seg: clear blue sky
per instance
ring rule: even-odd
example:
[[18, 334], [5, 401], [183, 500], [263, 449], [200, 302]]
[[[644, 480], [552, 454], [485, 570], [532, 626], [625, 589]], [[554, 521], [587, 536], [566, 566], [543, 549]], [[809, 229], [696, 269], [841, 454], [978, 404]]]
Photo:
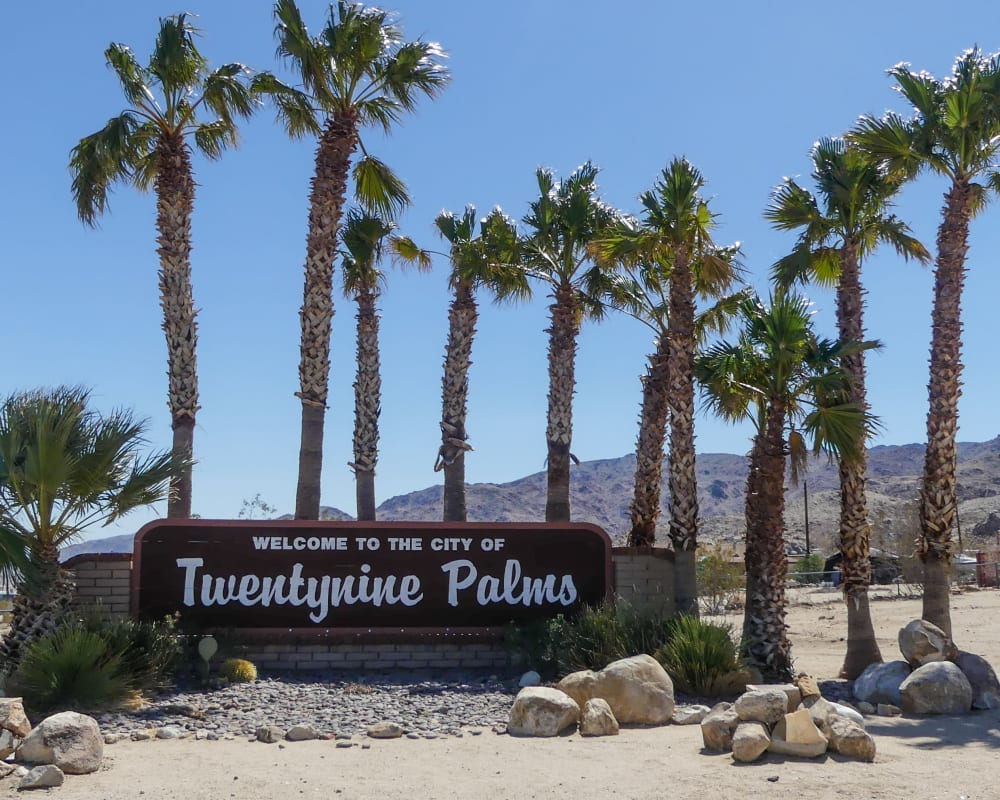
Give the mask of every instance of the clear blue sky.
[[[884, 69], [902, 60], [941, 76], [966, 47], [1000, 48], [1000, 4], [976, 0], [953, 14], [930, 2], [757, 3], [671, 3], [646, 0], [620, 5], [574, 0], [498, 4], [452, 0], [395, 2], [407, 33], [439, 41], [449, 53], [454, 82], [436, 102], [426, 102], [387, 140], [370, 133], [366, 142], [407, 180], [415, 202], [402, 221], [403, 230], [428, 247], [440, 247], [431, 222], [439, 210], [500, 206], [519, 219], [534, 193], [534, 169], [543, 164], [564, 175], [588, 158], [600, 165], [604, 199], [628, 211], [673, 155], [685, 155], [704, 172], [721, 223], [719, 242], [742, 241], [754, 285], [765, 290], [768, 267], [792, 246], [792, 237], [770, 231], [761, 216], [771, 189], [786, 175], [808, 175], [808, 150], [817, 138], [845, 131], [860, 114], [901, 108]], [[147, 0], [58, 1], [43, 10], [19, 2], [6, 9], [7, 36], [0, 58], [7, 79], [2, 145], [0, 265], [5, 295], [0, 392], [64, 383], [89, 385], [99, 408], [123, 405], [152, 420], [151, 437], [156, 447], [170, 446], [164, 355], [157, 291], [153, 198], [121, 187], [98, 231], [85, 229], [75, 217], [66, 158], [72, 145], [124, 107], [117, 83], [104, 64], [103, 50], [112, 40], [130, 44], [145, 61], [161, 16], [184, 10], [199, 14], [200, 46], [214, 65], [238, 59], [257, 69], [275, 69], [271, 6], [262, 0], [204, 0], [179, 6]], [[313, 167], [313, 143], [288, 141], [267, 109], [245, 126], [242, 147], [215, 164], [196, 159], [193, 271], [200, 326], [201, 409], [196, 434], [195, 511], [205, 517], [234, 517], [244, 499], [258, 493], [283, 513], [293, 509], [299, 436], [297, 366], [308, 183]], [[439, 439], [441, 361], [446, 330], [446, 264], [439, 258], [431, 275], [392, 273], [381, 304], [384, 390], [378, 501], [438, 482], [432, 467]], [[544, 468], [547, 301], [542, 291], [530, 305], [496, 308], [484, 300], [471, 377], [469, 481], [505, 482]], [[869, 334], [886, 345], [869, 363], [871, 403], [885, 426], [879, 444], [924, 440], [932, 273], [885, 252], [865, 264]], [[631, 319], [615, 318], [584, 328], [579, 347], [573, 450], [583, 460], [617, 457], [632, 451], [649, 331]], [[997, 436], [996, 310], [1000, 289], [1000, 203], [973, 222], [965, 302], [965, 391], [961, 406], [961, 439], [980, 440]], [[353, 306], [337, 294], [322, 503], [354, 512], [352, 454]], [[899, 211], [933, 250], [944, 183], [926, 176], [904, 194]], [[701, 452], [746, 452], [748, 434], [702, 416], [696, 431]], [[813, 292], [822, 326], [832, 335], [832, 296]], [[327, 4], [300, 0], [307, 25], [319, 28]], [[136, 516], [117, 532], [132, 530], [153, 513]]]

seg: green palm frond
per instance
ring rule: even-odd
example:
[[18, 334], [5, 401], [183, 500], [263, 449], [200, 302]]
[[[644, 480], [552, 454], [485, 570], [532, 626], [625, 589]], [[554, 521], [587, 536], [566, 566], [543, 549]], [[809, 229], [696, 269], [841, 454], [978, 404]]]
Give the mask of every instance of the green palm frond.
[[410, 204], [410, 198], [405, 185], [395, 172], [384, 162], [373, 156], [368, 155], [358, 160], [354, 166], [353, 173], [356, 200], [369, 212], [394, 219]]
[[309, 94], [298, 90], [283, 83], [271, 73], [258, 73], [251, 81], [251, 91], [260, 96], [266, 96], [274, 103], [278, 118], [290, 137], [297, 139], [310, 135], [317, 136], [323, 131]]

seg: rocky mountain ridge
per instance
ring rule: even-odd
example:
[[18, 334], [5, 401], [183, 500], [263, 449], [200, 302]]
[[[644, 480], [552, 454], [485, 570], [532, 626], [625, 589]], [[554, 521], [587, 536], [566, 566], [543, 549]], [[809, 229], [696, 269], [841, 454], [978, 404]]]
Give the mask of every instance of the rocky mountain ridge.
[[[902, 553], [916, 536], [916, 505], [924, 452], [923, 444], [880, 445], [869, 449], [868, 480], [870, 511], [873, 524], [873, 546]], [[571, 478], [571, 501], [574, 520], [596, 523], [607, 531], [617, 543], [627, 535], [636, 457], [632, 454], [620, 458], [586, 461], [574, 467]], [[743, 509], [747, 467], [746, 456], [706, 452], [697, 456], [702, 541], [740, 543], [743, 535]], [[786, 518], [789, 543], [803, 545], [805, 538], [805, 494], [807, 490], [811, 546], [829, 550], [835, 540], [839, 510], [839, 485], [836, 464], [823, 457], [814, 458], [798, 487], [789, 483], [786, 499]], [[964, 538], [971, 539], [973, 528], [994, 512], [1000, 513], [1000, 436], [986, 442], [959, 444], [959, 524]], [[545, 494], [545, 472], [538, 472], [508, 483], [471, 483], [466, 491], [469, 521], [536, 521], [544, 518]], [[439, 521], [444, 487], [437, 485], [388, 499], [377, 510], [379, 520]], [[64, 558], [80, 552], [130, 552], [133, 537], [126, 535], [75, 544], [65, 549]], [[331, 507], [323, 507], [323, 519], [353, 519], [349, 514]], [[659, 542], [667, 542], [664, 523]], [[664, 479], [664, 505], [667, 499], [667, 487]]]

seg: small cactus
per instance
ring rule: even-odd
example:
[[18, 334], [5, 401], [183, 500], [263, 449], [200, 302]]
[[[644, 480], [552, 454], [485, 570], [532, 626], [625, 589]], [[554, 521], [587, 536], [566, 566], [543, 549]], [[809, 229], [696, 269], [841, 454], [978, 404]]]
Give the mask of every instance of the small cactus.
[[220, 668], [220, 676], [233, 683], [253, 682], [258, 678], [257, 669], [254, 664], [247, 660], [236, 658], [232, 658], [224, 661]]

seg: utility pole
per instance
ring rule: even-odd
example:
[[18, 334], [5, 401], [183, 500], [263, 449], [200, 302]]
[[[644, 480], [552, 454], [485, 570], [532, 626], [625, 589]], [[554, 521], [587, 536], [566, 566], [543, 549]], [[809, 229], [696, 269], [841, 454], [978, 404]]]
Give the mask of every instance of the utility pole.
[[808, 500], [808, 481], [804, 479], [803, 484], [804, 513], [805, 533], [805, 543], [806, 555], [811, 554], [809, 517]]

